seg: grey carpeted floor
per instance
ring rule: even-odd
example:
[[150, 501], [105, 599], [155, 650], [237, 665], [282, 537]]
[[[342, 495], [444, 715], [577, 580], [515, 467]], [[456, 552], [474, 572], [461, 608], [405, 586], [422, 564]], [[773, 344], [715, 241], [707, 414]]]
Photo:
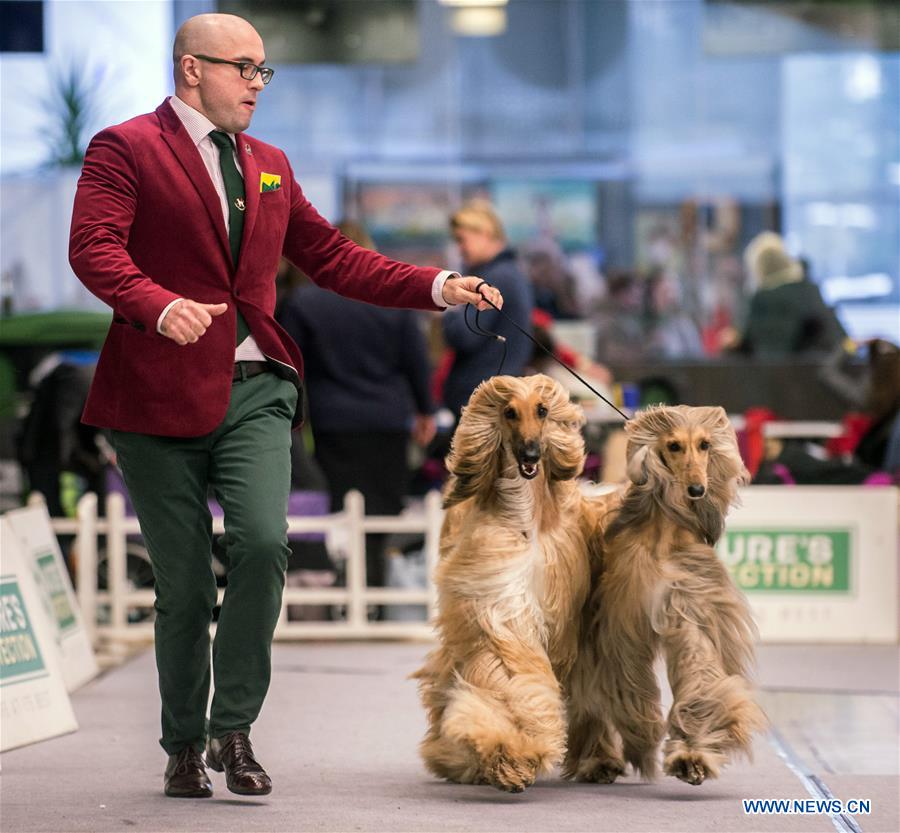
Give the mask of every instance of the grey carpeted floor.
[[[60, 831], [216, 831], [671, 831], [854, 831], [898, 831], [898, 667], [896, 647], [849, 646], [834, 648], [775, 646], [760, 648], [760, 694], [777, 730], [777, 744], [764, 737], [756, 743], [754, 762], [731, 766], [720, 779], [695, 788], [667, 777], [652, 785], [630, 778], [608, 786], [570, 784], [550, 776], [521, 795], [505, 795], [489, 788], [452, 785], [435, 781], [422, 767], [415, 751], [425, 723], [413, 683], [405, 678], [419, 663], [428, 646], [404, 644], [297, 644], [275, 646], [273, 683], [266, 707], [253, 732], [254, 748], [275, 782], [273, 794], [261, 800], [245, 800], [226, 791], [222, 775], [212, 773], [216, 796], [209, 800], [172, 800], [161, 795], [164, 752], [157, 746], [158, 704], [152, 650], [77, 691], [72, 700], [81, 728], [77, 733], [3, 754], [0, 781], [0, 829], [5, 833]], [[832, 821], [827, 815], [744, 815], [741, 798], [810, 798], [809, 784], [821, 784], [838, 799], [863, 798], [872, 801], [872, 814]]]

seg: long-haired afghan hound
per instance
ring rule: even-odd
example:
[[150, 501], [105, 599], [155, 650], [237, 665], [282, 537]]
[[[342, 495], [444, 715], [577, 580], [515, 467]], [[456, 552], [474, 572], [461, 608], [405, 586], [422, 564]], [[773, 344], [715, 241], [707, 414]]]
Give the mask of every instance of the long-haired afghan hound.
[[584, 463], [583, 414], [559, 383], [544, 375], [526, 377], [497, 376], [480, 384], [464, 409], [446, 461], [450, 474], [443, 499], [447, 510], [439, 544], [441, 556], [435, 579], [439, 595], [438, 631], [440, 643], [416, 674], [429, 728], [420, 748], [426, 767], [437, 776], [461, 783], [487, 784], [518, 793], [560, 760], [565, 750], [566, 727], [563, 685], [578, 650], [580, 614], [589, 590], [588, 528], [576, 479]]
[[[572, 684], [570, 739], [564, 771], [568, 777], [609, 783], [623, 773], [626, 760], [649, 779], [657, 774], [657, 750], [665, 731], [664, 772], [694, 785], [719, 775], [721, 768], [733, 754], [750, 754], [751, 733], [764, 727], [765, 717], [755, 702], [748, 676], [754, 661], [755, 627], [747, 604], [714, 551], [714, 546], [722, 534], [727, 510], [736, 500], [737, 487], [749, 479], [739, 455], [734, 431], [721, 407], [651, 407], [626, 424], [629, 484], [602, 531], [602, 571], [586, 608], [583, 644]], [[674, 699], [666, 725], [662, 718], [654, 660], [662, 650]]]

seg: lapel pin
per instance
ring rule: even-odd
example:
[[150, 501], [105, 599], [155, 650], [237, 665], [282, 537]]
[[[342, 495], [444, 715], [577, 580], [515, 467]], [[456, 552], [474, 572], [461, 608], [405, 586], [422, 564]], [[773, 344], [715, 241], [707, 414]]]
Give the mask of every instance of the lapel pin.
[[247, 155], [252, 155], [252, 149], [249, 143], [245, 143], [245, 144], [244, 148]]
[[237, 209], [241, 211], [245, 211], [245, 202], [243, 198], [239, 197], [235, 199], [234, 203]]

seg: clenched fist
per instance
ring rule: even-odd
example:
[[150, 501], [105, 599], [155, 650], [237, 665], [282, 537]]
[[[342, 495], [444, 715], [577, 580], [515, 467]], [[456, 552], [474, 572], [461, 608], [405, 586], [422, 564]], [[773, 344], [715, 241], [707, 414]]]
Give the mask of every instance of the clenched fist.
[[172, 306], [164, 317], [159, 329], [161, 334], [171, 339], [181, 346], [196, 342], [206, 331], [211, 324], [213, 318], [222, 315], [228, 308], [227, 303], [211, 304], [204, 304], [187, 299], [183, 299]]
[[492, 308], [487, 299], [498, 308], [503, 308], [503, 299], [500, 291], [476, 276], [464, 276], [462, 277], [450, 277], [445, 281], [442, 292], [443, 298], [446, 303], [453, 305], [468, 303], [475, 305], [480, 312]]

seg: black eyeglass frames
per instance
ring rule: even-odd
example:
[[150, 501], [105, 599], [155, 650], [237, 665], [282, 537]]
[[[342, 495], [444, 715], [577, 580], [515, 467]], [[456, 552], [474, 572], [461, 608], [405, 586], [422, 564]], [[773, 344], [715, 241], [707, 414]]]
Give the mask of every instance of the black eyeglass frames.
[[195, 54], [194, 57], [212, 63], [223, 64], [227, 64], [239, 67], [242, 78], [249, 81], [254, 79], [259, 72], [264, 85], [267, 85], [271, 80], [274, 74], [274, 69], [267, 67], [258, 66], [252, 63], [235, 61], [207, 56], [208, 55]]

